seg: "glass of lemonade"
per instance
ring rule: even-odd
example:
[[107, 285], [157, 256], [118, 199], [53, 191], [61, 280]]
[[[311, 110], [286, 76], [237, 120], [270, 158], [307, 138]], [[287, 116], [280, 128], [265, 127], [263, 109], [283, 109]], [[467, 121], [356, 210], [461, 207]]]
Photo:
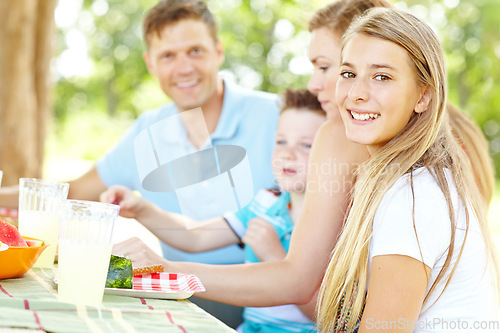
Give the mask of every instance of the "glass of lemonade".
[[19, 182], [19, 213], [18, 217], [19, 229], [21, 235], [40, 239], [49, 245], [34, 264], [35, 267], [47, 267], [53, 265], [57, 246], [59, 230], [59, 217], [60, 205], [67, 197], [70, 184], [32, 178], [21, 178]]
[[111, 253], [111, 239], [114, 222], [119, 212], [119, 206], [111, 204], [80, 200], [67, 200], [63, 203], [60, 217], [59, 254], [58, 299], [63, 302], [93, 306], [101, 306]]

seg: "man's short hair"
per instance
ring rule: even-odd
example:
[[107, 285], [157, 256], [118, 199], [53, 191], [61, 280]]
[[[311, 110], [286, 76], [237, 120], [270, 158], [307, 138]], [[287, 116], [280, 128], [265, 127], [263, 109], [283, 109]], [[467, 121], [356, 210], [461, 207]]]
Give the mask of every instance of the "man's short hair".
[[143, 22], [143, 32], [146, 45], [149, 49], [150, 38], [155, 34], [159, 37], [164, 27], [187, 19], [199, 20], [205, 23], [212, 38], [216, 41], [217, 39], [217, 27], [213, 16], [205, 2], [201, 0], [163, 0], [149, 10]]

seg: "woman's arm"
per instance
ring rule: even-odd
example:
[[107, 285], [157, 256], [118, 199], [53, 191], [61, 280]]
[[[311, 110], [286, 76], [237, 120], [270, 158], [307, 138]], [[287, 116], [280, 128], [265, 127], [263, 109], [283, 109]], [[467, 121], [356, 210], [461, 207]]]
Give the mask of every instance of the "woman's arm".
[[319, 288], [314, 294], [310, 301], [307, 303], [301, 305], [297, 305], [301, 312], [314, 322], [316, 321], [317, 311], [316, 309], [319, 290]]
[[398, 255], [384, 255], [380, 256], [375, 256], [372, 261], [369, 286], [366, 303], [360, 326], [359, 333], [368, 332], [412, 332], [415, 324], [419, 316], [426, 293], [430, 268], [421, 262], [408, 256]]
[[[311, 152], [307, 192], [302, 212], [293, 231], [289, 252], [284, 260], [264, 263], [236, 265], [209, 265], [180, 262], [171, 262], [161, 259], [167, 270], [194, 274], [199, 276], [207, 291], [196, 296], [239, 306], [270, 306], [286, 304], [304, 304], [310, 301], [321, 282], [331, 251], [334, 246], [343, 221], [352, 179], [352, 171], [368, 157], [366, 149], [347, 140], [341, 119], [326, 121], [318, 132]], [[153, 264], [143, 260], [142, 264]], [[147, 256], [140, 256], [142, 260]]]

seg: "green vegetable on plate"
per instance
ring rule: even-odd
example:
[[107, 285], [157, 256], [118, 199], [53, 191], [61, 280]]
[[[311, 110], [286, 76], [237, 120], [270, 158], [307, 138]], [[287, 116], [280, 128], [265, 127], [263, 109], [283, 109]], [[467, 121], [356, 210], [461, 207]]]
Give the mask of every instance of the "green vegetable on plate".
[[132, 289], [133, 285], [133, 275], [132, 262], [130, 259], [118, 256], [111, 255], [107, 278], [106, 283], [106, 288], [113, 288]]

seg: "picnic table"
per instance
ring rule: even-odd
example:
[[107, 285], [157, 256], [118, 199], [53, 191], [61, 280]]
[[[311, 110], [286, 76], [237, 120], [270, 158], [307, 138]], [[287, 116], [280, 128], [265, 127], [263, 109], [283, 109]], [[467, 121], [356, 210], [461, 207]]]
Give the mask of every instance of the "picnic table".
[[91, 307], [59, 302], [57, 298], [57, 286], [54, 280], [57, 270], [57, 266], [53, 268], [33, 268], [21, 278], [0, 280], [0, 332], [65, 332], [177, 332], [185, 333], [194, 332], [213, 333], [236, 332], [188, 300], [154, 299], [104, 294], [102, 307]]

